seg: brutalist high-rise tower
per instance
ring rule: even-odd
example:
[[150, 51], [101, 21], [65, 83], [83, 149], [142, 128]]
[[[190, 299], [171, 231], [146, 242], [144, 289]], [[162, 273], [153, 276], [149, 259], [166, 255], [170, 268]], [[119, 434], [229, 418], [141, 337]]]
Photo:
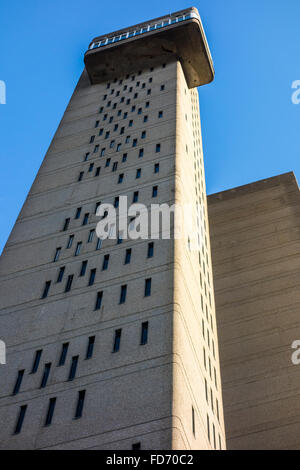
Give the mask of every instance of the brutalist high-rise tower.
[[[209, 236], [197, 87], [213, 81], [213, 66], [198, 11], [191, 8], [93, 39], [85, 55], [85, 68], [6, 245], [1, 259], [1, 302], [0, 335], [7, 347], [7, 364], [0, 366], [0, 440], [2, 449], [225, 449], [225, 442]], [[199, 251], [191, 249], [189, 237], [165, 239], [99, 239], [96, 234], [97, 210], [104, 202], [118, 206], [120, 196], [127, 196], [129, 203], [202, 206], [205, 216], [199, 219], [196, 208], [193, 213], [199, 237], [203, 242]]]

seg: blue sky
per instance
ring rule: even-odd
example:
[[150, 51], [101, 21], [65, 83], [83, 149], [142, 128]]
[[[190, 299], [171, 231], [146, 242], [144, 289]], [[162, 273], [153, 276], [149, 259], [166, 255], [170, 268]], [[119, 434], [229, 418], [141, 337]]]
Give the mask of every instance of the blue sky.
[[[192, 3], [200, 12], [214, 61], [216, 75], [213, 83], [199, 89], [208, 194], [292, 170], [300, 178], [300, 105], [293, 105], [291, 100], [293, 80], [300, 80], [299, 28], [300, 0], [204, 0]], [[1, 170], [0, 203], [0, 252], [7, 239], [83, 68], [83, 56], [89, 42], [94, 36], [102, 34], [190, 6], [188, 2], [173, 0], [144, 2], [133, 0], [122, 1], [78, 0], [10, 0], [0, 4], [0, 80], [5, 81], [7, 89], [7, 105], [0, 104], [0, 148]]]

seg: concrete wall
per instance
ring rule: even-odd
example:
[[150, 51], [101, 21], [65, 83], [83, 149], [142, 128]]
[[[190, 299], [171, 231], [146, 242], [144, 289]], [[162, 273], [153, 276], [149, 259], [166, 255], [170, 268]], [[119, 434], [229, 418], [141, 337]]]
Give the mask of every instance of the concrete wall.
[[[173, 304], [173, 247], [169, 240], [155, 240], [153, 258], [147, 259], [148, 240], [128, 240], [117, 246], [116, 240], [104, 241], [101, 249], [96, 251], [97, 236], [92, 243], [87, 243], [89, 232], [99, 220], [94, 214], [95, 204], [99, 201], [113, 203], [115, 196], [128, 195], [131, 204], [133, 191], [139, 190], [139, 201], [144, 204], [170, 202], [174, 197], [175, 115], [176, 107], [176, 62], [163, 68], [162, 64], [153, 71], [145, 70], [132, 81], [132, 77], [111, 85], [109, 91], [104, 84], [91, 86], [84, 72], [66, 110], [1, 257], [1, 306], [0, 325], [1, 337], [6, 343], [8, 352], [7, 365], [0, 367], [0, 446], [4, 449], [74, 448], [117, 449], [130, 449], [133, 443], [140, 442], [143, 449], [170, 449], [172, 441], [172, 326]], [[78, 390], [87, 390], [82, 419], [74, 420]], [[13, 435], [19, 408], [23, 403], [28, 405], [21, 434]], [[51, 427], [44, 427], [50, 397], [58, 397]], [[80, 355], [76, 377], [72, 382], [67, 382], [72, 356]], [[119, 353], [112, 353], [114, 330], [122, 327], [121, 347]], [[141, 326], [142, 321], [149, 321], [149, 336], [147, 345], [140, 346]], [[44, 365], [52, 362], [47, 388], [39, 389]], [[37, 349], [43, 350], [40, 366], [36, 374], [30, 374], [34, 355]], [[65, 366], [57, 367], [62, 345], [65, 341], [70, 343]], [[20, 392], [12, 397], [17, 372], [26, 369]], [[96, 336], [93, 357], [85, 361], [88, 336]], [[152, 277], [152, 296], [144, 298], [144, 282]], [[126, 304], [119, 305], [120, 287], [128, 284]], [[63, 292], [68, 274], [75, 275], [70, 293]], [[97, 291], [103, 291], [102, 309], [94, 311]], [[48, 298], [40, 299], [46, 280], [52, 281]], [[88, 287], [89, 271], [97, 268], [95, 285]], [[111, 138], [122, 145], [120, 152], [108, 148]], [[101, 271], [104, 254], [110, 254], [108, 271]], [[131, 264], [124, 265], [125, 250], [132, 247]], [[92, 152], [96, 144], [107, 149], [104, 157]], [[85, 277], [79, 277], [82, 260], [89, 261]], [[63, 283], [55, 283], [61, 266], [65, 266]], [[83, 242], [81, 254], [75, 257], [74, 252], [78, 240]], [[89, 225], [82, 226], [83, 214], [90, 212]], [[57, 246], [62, 248], [59, 260], [52, 262]], [[61, 231], [66, 217], [71, 219], [68, 231]], [[152, 187], [158, 184], [158, 197], [152, 200]], [[70, 235], [74, 235], [72, 249], [65, 248]], [[119, 186], [117, 180], [119, 173], [124, 173], [124, 182]], [[121, 96], [132, 99], [130, 105], [120, 102]], [[80, 219], [74, 219], [77, 207], [82, 207]], [[142, 178], [136, 179], [136, 168], [142, 168]], [[94, 177], [96, 166], [102, 166], [100, 176]], [[145, 149], [143, 159], [137, 156], [141, 146]], [[132, 148], [132, 138], [138, 138], [138, 147]], [[79, 171], [84, 171], [83, 181], [77, 182]], [[154, 175], [154, 165], [159, 162], [160, 172]], [[155, 153], [156, 142], [161, 144], [161, 153]], [[112, 132], [109, 140], [104, 139], [105, 130]], [[112, 173], [112, 164], [118, 161], [118, 170]], [[148, 131], [145, 140], [140, 138], [142, 130]], [[88, 161], [83, 162], [86, 151], [91, 153]], [[110, 167], [105, 168], [105, 160], [111, 157]], [[127, 152], [127, 161], [122, 164], [122, 154]], [[102, 137], [97, 135], [101, 126], [105, 129]], [[120, 125], [117, 132], [112, 131], [116, 122]], [[93, 161], [94, 169], [89, 174], [88, 167]], [[93, 144], [89, 143], [91, 134], [96, 136]], [[130, 135], [130, 143], [125, 143], [126, 135]], [[160, 110], [164, 113], [163, 118], [157, 118]], [[107, 123], [110, 116], [114, 116], [113, 123]], [[114, 102], [118, 103], [117, 109], [111, 109]], [[121, 126], [125, 126], [124, 134], [120, 135]], [[148, 118], [147, 124], [142, 120], [146, 114]], [[103, 113], [99, 114], [100, 105], [104, 107]], [[133, 126], [129, 128], [128, 123], [132, 118]], [[150, 102], [149, 108], [145, 107], [146, 100]], [[136, 112], [142, 106], [142, 115]], [[120, 108], [123, 115], [116, 116]], [[123, 119], [126, 110], [129, 117]], [[123, 91], [125, 83], [129, 89]], [[131, 112], [133, 104], [137, 110]], [[108, 119], [103, 121], [106, 112]], [[103, 101], [104, 94], [109, 96]], [[108, 100], [113, 102], [107, 107]]]
[[291, 344], [300, 337], [299, 303], [300, 249], [300, 205], [299, 188], [292, 172], [209, 196], [208, 201], [211, 236], [216, 305], [222, 377], [224, 409], [228, 449], [300, 449], [300, 407], [299, 403], [300, 377], [300, 366], [293, 365]]
[[[176, 136], [176, 203], [182, 205], [189, 204], [193, 207], [191, 214], [195, 227], [185, 234], [185, 238], [175, 240], [174, 299], [174, 331], [173, 338], [174, 360], [174, 374], [173, 383], [174, 397], [173, 406], [174, 422], [177, 432], [173, 436], [173, 448], [206, 449], [225, 448], [225, 443], [218, 352], [218, 343], [215, 317], [206, 199], [203, 157], [198, 98], [197, 90], [188, 90], [180, 64], [178, 64], [177, 73], [178, 86], [177, 91]], [[194, 235], [201, 240], [201, 252], [193, 247], [192, 240]], [[203, 217], [197, 219], [196, 204], [203, 208]], [[192, 407], [195, 415], [195, 434], [192, 430]], [[207, 416], [209, 420], [209, 431], [207, 427]], [[205, 380], [207, 384], [207, 396], [206, 393]], [[204, 363], [204, 349], [206, 358]]]
[[[174, 61], [132, 77], [121, 77], [108, 88], [105, 84], [91, 86], [84, 71], [73, 95], [3, 252], [0, 267], [1, 282], [0, 293], [1, 302], [0, 331], [8, 349], [7, 365], [0, 368], [0, 422], [0, 447], [4, 449], [131, 449], [132, 444], [140, 441], [142, 449], [207, 449], [225, 447], [217, 337], [215, 316], [198, 99], [197, 91], [189, 90], [180, 64]], [[128, 195], [130, 204], [135, 190], [139, 191], [139, 202], [148, 206], [152, 203], [200, 203], [204, 208], [204, 219], [198, 222], [198, 231], [204, 241], [202, 254], [189, 250], [187, 239], [177, 240], [175, 250], [173, 240], [154, 240], [154, 258], [147, 259], [148, 240], [128, 240], [119, 245], [115, 240], [105, 240], [100, 250], [96, 250], [97, 236], [88, 244], [88, 235], [99, 220], [94, 213], [97, 201], [113, 203], [115, 196]], [[83, 417], [73, 420], [79, 390], [86, 390]], [[56, 396], [56, 404], [52, 425], [44, 427], [49, 399]], [[21, 433], [13, 435], [20, 406], [28, 405]], [[112, 353], [114, 331], [122, 327], [121, 347], [119, 353]], [[149, 322], [149, 336], [147, 345], [140, 345], [141, 324], [144, 320]], [[77, 355], [79, 359], [76, 377], [72, 382], [67, 382], [72, 357]], [[39, 389], [44, 366], [52, 363], [47, 388]], [[65, 366], [58, 366], [62, 343], [70, 342]], [[96, 336], [92, 359], [84, 359], [89, 336]], [[43, 350], [38, 372], [30, 374], [35, 351]], [[12, 396], [18, 370], [25, 371], [19, 394]], [[128, 285], [126, 304], [119, 305], [120, 286]], [[144, 298], [144, 282], [152, 277], [152, 295]], [[101, 309], [93, 310], [98, 291], [104, 291]], [[90, 269], [97, 269], [94, 286], [87, 286]], [[41, 299], [45, 282], [52, 280], [48, 298]], [[132, 248], [131, 264], [123, 265], [126, 248]], [[73, 274], [72, 291], [65, 293], [66, 277]], [[106, 148], [105, 157], [93, 152], [95, 144]], [[102, 272], [103, 257], [110, 254], [109, 269]], [[89, 262], [85, 276], [79, 277], [82, 261]], [[66, 267], [62, 283], [56, 282], [60, 267]], [[80, 256], [73, 256], [77, 242], [83, 242]], [[89, 224], [82, 226], [84, 213], [90, 213]], [[62, 248], [59, 260], [53, 261], [57, 246]], [[152, 199], [152, 186], [158, 185], [158, 197]], [[71, 218], [68, 230], [62, 230], [66, 218]], [[119, 173], [124, 173], [124, 181], [120, 186], [117, 181]], [[71, 234], [74, 238], [72, 248], [66, 248]], [[136, 179], [136, 171], [140, 167], [142, 171], [141, 179]], [[82, 207], [80, 218], [74, 219], [78, 207]], [[195, 435], [192, 426], [192, 406], [195, 418]], [[161, 165], [159, 173], [154, 173], [154, 163]], [[115, 139], [115, 148], [109, 149], [110, 139]], [[144, 148], [144, 157], [138, 158], [139, 148]], [[118, 171], [112, 172], [113, 162], [118, 162]], [[155, 152], [157, 142], [162, 146], [159, 154]], [[95, 169], [101, 165], [100, 175], [95, 177]], [[132, 147], [133, 138], [138, 138], [138, 146]], [[110, 167], [105, 167], [106, 158], [111, 158]], [[143, 129], [147, 132], [145, 140], [140, 138]], [[78, 176], [82, 170], [85, 174], [79, 183]], [[111, 132], [108, 140], [104, 137], [107, 129]], [[120, 152], [116, 152], [117, 143], [122, 143]], [[123, 153], [127, 153], [127, 162], [122, 162]], [[94, 163], [93, 171], [88, 171], [90, 163]], [[197, 225], [197, 215], [194, 210], [193, 219]], [[163, 111], [163, 118], [158, 118], [158, 111]], [[84, 161], [86, 152], [90, 152], [88, 160]], [[204, 365], [203, 348], [207, 357]], [[96, 139], [89, 144], [92, 134]], [[130, 143], [124, 142], [130, 134]], [[126, 130], [120, 135], [122, 125]], [[133, 126], [127, 127], [132, 118]], [[102, 127], [103, 135], [97, 136]]]

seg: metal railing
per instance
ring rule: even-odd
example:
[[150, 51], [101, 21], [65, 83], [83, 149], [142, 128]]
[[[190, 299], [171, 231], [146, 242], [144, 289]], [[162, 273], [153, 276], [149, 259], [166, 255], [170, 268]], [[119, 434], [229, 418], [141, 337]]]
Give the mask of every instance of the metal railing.
[[101, 47], [121, 41], [129, 38], [138, 36], [145, 33], [167, 27], [167, 26], [187, 20], [193, 18], [197, 18], [200, 22], [200, 17], [194, 12], [190, 12], [190, 13], [176, 17], [172, 17], [164, 19], [159, 22], [150, 24], [139, 29], [131, 30], [125, 33], [111, 37], [107, 37], [97, 42], [93, 42], [89, 47], [89, 51], [90, 50]]

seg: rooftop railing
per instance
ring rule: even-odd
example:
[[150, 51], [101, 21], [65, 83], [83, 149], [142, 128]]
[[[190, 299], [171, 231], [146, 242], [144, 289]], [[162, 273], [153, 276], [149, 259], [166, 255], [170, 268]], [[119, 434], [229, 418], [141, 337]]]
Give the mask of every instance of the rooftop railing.
[[167, 27], [167, 26], [175, 24], [193, 18], [197, 18], [200, 22], [200, 18], [198, 14], [194, 12], [187, 13], [189, 14], [174, 17], [170, 17], [153, 24], [153, 23], [138, 29], [132, 30], [122, 34], [111, 37], [107, 37], [99, 41], [94, 42], [90, 45], [89, 50], [101, 47], [121, 41], [130, 38], [138, 36], [145, 33]]

